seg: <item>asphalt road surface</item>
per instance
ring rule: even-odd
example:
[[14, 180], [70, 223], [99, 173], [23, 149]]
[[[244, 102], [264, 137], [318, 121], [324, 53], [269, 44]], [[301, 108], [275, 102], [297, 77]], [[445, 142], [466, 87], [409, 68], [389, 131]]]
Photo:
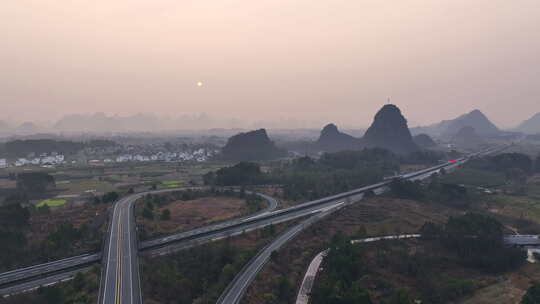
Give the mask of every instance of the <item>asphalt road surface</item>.
[[[103, 259], [105, 269], [101, 286], [99, 303], [137, 303], [141, 302], [138, 271], [137, 251], [133, 213], [133, 203], [140, 197], [149, 193], [155, 193], [177, 191], [182, 189], [167, 189], [137, 194], [124, 198], [115, 205], [110, 230], [110, 234], [105, 249]], [[344, 199], [371, 187], [377, 194], [386, 183], [377, 184], [285, 209], [272, 212], [277, 206], [278, 202], [270, 197], [262, 195], [269, 203], [269, 207], [256, 214], [155, 240], [142, 244], [141, 249], [151, 248], [150, 253], [155, 254], [163, 254], [185, 248], [191, 247], [206, 242], [263, 227], [267, 225], [321, 212], [336, 202], [331, 200]], [[94, 263], [100, 255], [95, 254], [90, 256], [85, 255], [33, 266], [0, 274], [0, 294], [5, 294], [6, 287], [16, 290], [21, 290], [13, 283], [32, 288], [32, 282], [39, 287], [42, 281], [50, 282], [59, 277], [60, 272], [74, 272], [73, 267], [83, 267], [88, 263]], [[431, 168], [401, 176], [408, 179], [421, 179], [428, 176], [444, 167], [448, 169], [465, 162], [468, 158], [464, 158], [454, 164], [443, 164], [435, 168]], [[495, 148], [482, 152], [473, 154], [469, 156], [479, 156], [495, 152], [501, 152], [502, 148]]]
[[99, 261], [100, 257], [100, 254], [86, 254], [78, 256], [71, 257], [64, 259], [50, 262], [14, 270], [0, 274], [0, 286], [7, 284], [39, 276], [46, 273], [52, 273], [70, 268], [93, 263]]
[[[216, 303], [219, 304], [235, 304], [239, 303], [247, 288], [254, 279], [265, 264], [269, 259], [272, 253], [280, 248], [286, 243], [307, 227], [311, 225], [349, 203], [345, 201], [341, 201], [337, 202], [333, 202], [333, 204], [317, 214], [306, 219], [297, 225], [287, 230], [279, 236], [263, 249], [253, 258], [248, 263], [239, 273], [228, 286]], [[361, 198], [364, 195], [360, 194], [353, 198], [349, 201], [355, 201]]]
[[[347, 201], [331, 201], [326, 209], [319, 213], [305, 220], [299, 224], [287, 230], [280, 236], [271, 242], [268, 246], [263, 249], [253, 258], [248, 263], [236, 276], [219, 298], [216, 304], [235, 304], [239, 303], [249, 285], [268, 260], [272, 252], [282, 247], [283, 245], [308, 226], [316, 222], [341, 207], [357, 201], [363, 198], [363, 193], [347, 196]], [[450, 170], [466, 162], [470, 158], [464, 157], [452, 163], [447, 163], [407, 174], [402, 175], [401, 178], [409, 180], [421, 180], [427, 178], [433, 174], [440, 172], [441, 169]], [[376, 195], [384, 192], [385, 187], [390, 181], [362, 188], [373, 190]], [[490, 149], [483, 153], [491, 153]], [[351, 192], [358, 192], [358, 189]]]
[[[99, 303], [106, 304], [118, 304], [122, 303], [137, 304], [142, 304], [142, 300], [138, 262], [138, 247], [136, 233], [134, 214], [134, 203], [140, 198], [148, 194], [153, 194], [177, 191], [181, 189], [165, 189], [135, 194], [121, 199], [115, 204], [111, 221], [108, 241], [103, 256], [105, 270], [102, 278]], [[259, 215], [274, 209], [278, 206], [278, 201], [268, 196], [262, 194], [258, 194], [269, 202], [269, 207], [258, 213]], [[166, 237], [174, 240], [175, 236]]]
[[77, 268], [76, 270], [64, 271], [61, 273], [50, 275], [46, 277], [40, 278], [27, 282], [22, 282], [15, 285], [6, 287], [0, 288], [0, 294], [4, 297], [15, 294], [32, 291], [40, 287], [45, 286], [50, 286], [62, 282], [68, 281], [72, 279], [78, 272], [85, 271], [89, 270], [91, 268], [87, 267], [85, 268]]
[[138, 194], [126, 197], [118, 201], [115, 205], [112, 216], [108, 242], [106, 250], [104, 254], [105, 268], [102, 286], [100, 293], [100, 303], [112, 304], [129, 303], [137, 304], [142, 303], [139, 278], [138, 257], [137, 243], [136, 242], [133, 212], [133, 203], [143, 195]]

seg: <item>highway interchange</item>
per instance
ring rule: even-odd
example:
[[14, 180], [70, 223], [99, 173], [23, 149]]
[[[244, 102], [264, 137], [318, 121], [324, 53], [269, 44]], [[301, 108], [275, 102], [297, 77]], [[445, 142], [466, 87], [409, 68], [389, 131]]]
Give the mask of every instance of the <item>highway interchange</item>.
[[[251, 281], [262, 267], [272, 251], [278, 249], [302, 230], [319, 219], [346, 205], [361, 199], [366, 191], [380, 192], [391, 180], [280, 210], [272, 211], [277, 205], [277, 201], [270, 197], [261, 195], [269, 202], [269, 207], [260, 213], [197, 229], [137, 244], [136, 231], [133, 214], [135, 201], [148, 193], [159, 193], [173, 191], [178, 191], [178, 189], [161, 190], [135, 194], [125, 197], [116, 203], [113, 210], [107, 240], [104, 247], [102, 260], [103, 272], [100, 290], [99, 303], [142, 303], [138, 261], [138, 251], [151, 255], [160, 255], [249, 231], [277, 223], [311, 215], [316, 215], [307, 218], [278, 237], [257, 255], [235, 278], [221, 297], [219, 303], [237, 303]], [[92, 254], [67, 259], [0, 274], [0, 285], [7, 282], [11, 283], [0, 289], [0, 294], [8, 294], [67, 279], [77, 271], [73, 267], [82, 267], [99, 260], [99, 254]], [[449, 169], [468, 161], [468, 157], [453, 163], [447, 163], [400, 176], [405, 179], [422, 179], [438, 171], [442, 168]], [[492, 149], [481, 153], [486, 154], [501, 150]], [[43, 275], [31, 280], [24, 280], [36, 276], [37, 273]]]

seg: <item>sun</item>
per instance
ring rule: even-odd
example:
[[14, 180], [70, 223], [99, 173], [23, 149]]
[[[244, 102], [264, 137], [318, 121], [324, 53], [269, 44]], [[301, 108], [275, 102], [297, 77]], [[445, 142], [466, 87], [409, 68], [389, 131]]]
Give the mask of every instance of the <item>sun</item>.
[[200, 80], [198, 83], [197, 81], [197, 86], [200, 87], [204, 86], [203, 85], [203, 84]]

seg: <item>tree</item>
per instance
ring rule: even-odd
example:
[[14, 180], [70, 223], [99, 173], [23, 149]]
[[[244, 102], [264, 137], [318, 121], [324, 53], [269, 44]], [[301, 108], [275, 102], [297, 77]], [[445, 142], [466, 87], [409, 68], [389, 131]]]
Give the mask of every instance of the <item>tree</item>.
[[540, 303], [540, 283], [536, 282], [533, 285], [528, 288], [526, 292], [521, 301], [521, 304], [535, 304]]
[[59, 287], [55, 286], [51, 286], [49, 287], [42, 287], [38, 289], [38, 293], [40, 296], [40, 303], [52, 304], [63, 303], [65, 302], [65, 297], [62, 291]]
[[530, 173], [533, 167], [533, 164], [531, 159], [528, 155], [520, 153], [503, 153], [490, 157], [494, 163], [497, 170], [501, 170], [505, 171], [509, 169], [515, 168], [520, 169], [527, 173]]
[[538, 173], [540, 173], [540, 154], [536, 157], [535, 164], [535, 171]]
[[21, 192], [7, 196], [4, 200], [3, 205], [5, 206], [19, 204], [17, 205], [22, 205], [30, 203], [29, 202], [29, 200], [27, 196], [23, 193], [19, 193]]
[[359, 238], [366, 238], [368, 234], [367, 231], [366, 227], [364, 225], [360, 225], [354, 236], [354, 237]]
[[485, 215], [473, 213], [468, 213], [462, 216], [450, 217], [447, 222], [444, 228], [444, 234], [441, 239], [443, 243], [447, 248], [456, 253], [463, 263], [478, 268], [493, 272], [509, 270], [519, 265], [525, 261], [525, 253], [519, 249], [505, 246], [503, 240], [503, 225], [495, 219]]
[[41, 195], [50, 188], [54, 188], [55, 184], [54, 177], [44, 172], [32, 172], [28, 173], [22, 173], [18, 174], [17, 178], [17, 182], [16, 186], [19, 191], [23, 193], [28, 193], [32, 195]]
[[243, 185], [256, 184], [260, 179], [262, 175], [259, 164], [248, 162], [241, 162], [231, 167], [228, 167], [219, 169], [216, 173], [215, 184], [220, 185], [228, 186], [233, 185]]
[[434, 223], [430, 222], [425, 222], [427, 223], [424, 223], [420, 230], [420, 233], [423, 239], [435, 239], [439, 238], [442, 234], [442, 228], [438, 225]]
[[285, 276], [281, 276], [278, 282], [277, 298], [283, 303], [288, 303], [292, 300], [294, 293], [293, 287], [292, 286], [290, 282]]
[[409, 293], [406, 289], [400, 288], [394, 294], [390, 303], [393, 304], [412, 304], [413, 302], [410, 297]]
[[216, 181], [216, 173], [212, 171], [209, 172], [203, 175], [203, 181], [205, 185], [215, 185]]
[[144, 218], [148, 219], [153, 220], [154, 216], [152, 210], [149, 210], [151, 209], [145, 207], [143, 210], [142, 215]]
[[226, 264], [222, 269], [220, 280], [221, 280], [224, 286], [233, 279], [236, 271], [233, 265], [230, 264]]
[[100, 200], [104, 203], [111, 203], [116, 201], [119, 199], [119, 195], [118, 193], [113, 191], [114, 192], [109, 192], [103, 195], [102, 199]]
[[59, 251], [71, 250], [72, 244], [76, 241], [81, 238], [81, 232], [69, 222], [65, 222], [60, 224], [57, 230], [53, 233], [49, 234], [47, 238], [53, 249]]
[[73, 279], [73, 285], [75, 290], [77, 291], [81, 291], [84, 287], [86, 283], [84, 275], [82, 272], [78, 272]]
[[0, 208], [0, 229], [4, 230], [13, 231], [19, 230], [26, 227], [30, 218], [30, 214], [27, 208], [23, 208], [20, 204], [12, 204]]
[[391, 190], [392, 195], [398, 198], [405, 199], [410, 199], [414, 200], [419, 199], [423, 199], [424, 195], [421, 185], [419, 183], [406, 180], [398, 179], [394, 179], [389, 186]]
[[164, 209], [161, 214], [160, 218], [162, 219], [160, 220], [170, 220], [171, 214], [169, 209]]

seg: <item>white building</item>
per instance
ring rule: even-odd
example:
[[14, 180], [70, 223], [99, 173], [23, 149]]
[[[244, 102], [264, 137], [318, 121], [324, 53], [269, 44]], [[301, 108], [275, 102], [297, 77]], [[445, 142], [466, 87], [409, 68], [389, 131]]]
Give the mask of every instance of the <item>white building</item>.
[[130, 155], [121, 155], [116, 158], [116, 162], [125, 162], [130, 161], [132, 160], [132, 156]]
[[25, 158], [20, 158], [15, 162], [15, 166], [18, 167], [26, 165], [30, 163], [30, 161]]
[[7, 166], [7, 160], [5, 159], [0, 159], [0, 168], [7, 168], [8, 164]]

